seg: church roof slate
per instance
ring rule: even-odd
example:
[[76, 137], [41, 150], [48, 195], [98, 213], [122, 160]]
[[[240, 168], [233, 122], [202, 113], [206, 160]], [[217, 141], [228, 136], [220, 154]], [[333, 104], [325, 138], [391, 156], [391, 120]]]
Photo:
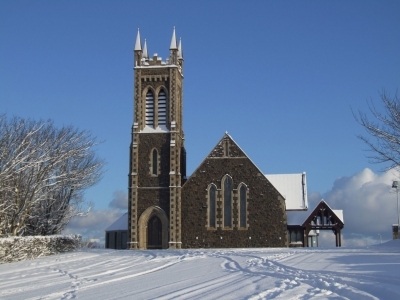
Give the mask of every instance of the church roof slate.
[[119, 231], [128, 230], [128, 213], [126, 213], [123, 215], [116, 221], [107, 228], [106, 229], [105, 231]]

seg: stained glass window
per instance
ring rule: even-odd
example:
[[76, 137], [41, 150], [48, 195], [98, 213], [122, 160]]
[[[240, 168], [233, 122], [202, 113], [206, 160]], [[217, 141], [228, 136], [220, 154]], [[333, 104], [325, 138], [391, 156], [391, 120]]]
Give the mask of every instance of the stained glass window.
[[246, 228], [247, 226], [247, 189], [245, 185], [242, 185], [240, 188], [240, 227]]
[[156, 149], [154, 149], [152, 153], [152, 174], [154, 175], [158, 175], [158, 163], [157, 158], [158, 160], [158, 154]]
[[215, 216], [216, 210], [216, 190], [215, 186], [211, 186], [209, 190], [209, 227], [216, 227], [216, 214]]
[[232, 180], [228, 175], [225, 179], [224, 184], [224, 227], [231, 227], [232, 225]]

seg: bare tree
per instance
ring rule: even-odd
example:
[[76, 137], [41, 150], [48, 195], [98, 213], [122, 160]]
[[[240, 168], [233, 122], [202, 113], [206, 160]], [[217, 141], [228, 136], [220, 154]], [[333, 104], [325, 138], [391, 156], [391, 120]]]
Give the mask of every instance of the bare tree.
[[369, 149], [368, 149], [372, 154], [368, 157], [372, 163], [389, 163], [385, 170], [395, 168], [400, 166], [400, 99], [396, 93], [393, 98], [384, 91], [380, 94], [380, 97], [384, 107], [384, 112], [380, 112], [373, 104], [374, 103], [369, 104], [369, 109], [374, 117], [374, 120], [369, 119], [366, 113], [359, 111], [358, 116], [354, 115], [358, 123], [363, 126], [368, 134], [368, 136], [359, 135], [358, 137], [368, 145]]
[[26, 120], [15, 117], [9, 120], [3, 114], [0, 118], [0, 236], [33, 235], [46, 235], [59, 233], [68, 223], [72, 217], [86, 213], [82, 208], [84, 190], [98, 182], [101, 177], [104, 162], [95, 155], [94, 148], [97, 144], [96, 140], [87, 131], [80, 131], [71, 127], [56, 128], [51, 120], [46, 122], [40, 121]]

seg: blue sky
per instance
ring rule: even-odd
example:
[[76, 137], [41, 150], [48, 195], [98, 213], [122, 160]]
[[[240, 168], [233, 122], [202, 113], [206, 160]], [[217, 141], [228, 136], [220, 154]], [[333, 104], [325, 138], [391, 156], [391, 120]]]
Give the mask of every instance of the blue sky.
[[400, 85], [400, 1], [122, 1], [2, 1], [0, 6], [0, 113], [36, 119], [53, 119], [57, 125], [65, 124], [88, 130], [104, 142], [98, 148], [98, 154], [108, 162], [102, 182], [87, 191], [86, 200], [95, 202], [95, 209], [107, 210], [117, 191], [127, 192], [130, 133], [133, 117], [133, 48], [138, 27], [141, 31], [142, 42], [146, 37], [150, 55], [156, 53], [164, 59], [168, 56], [173, 25], [182, 41], [185, 62], [184, 103], [184, 129], [186, 137], [187, 170], [190, 175], [227, 130], [264, 173], [294, 173], [307, 172], [309, 194], [328, 195], [338, 178], [354, 176], [368, 167], [376, 174], [385, 166], [369, 164], [363, 143], [355, 137], [364, 131], [355, 121], [351, 109], [368, 111], [367, 100], [372, 99], [380, 108], [379, 93], [384, 89], [393, 96]]

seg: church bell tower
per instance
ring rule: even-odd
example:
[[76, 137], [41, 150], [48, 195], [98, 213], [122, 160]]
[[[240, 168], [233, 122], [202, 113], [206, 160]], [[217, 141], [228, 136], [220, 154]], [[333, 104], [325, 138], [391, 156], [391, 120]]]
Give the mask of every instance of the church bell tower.
[[184, 146], [184, 137], [182, 121], [183, 85], [183, 57], [181, 40], [177, 43], [174, 27], [169, 52], [169, 57], [164, 61], [156, 53], [150, 58], [148, 54], [147, 40], [142, 47], [139, 29], [138, 31], [134, 51], [134, 119], [130, 149], [130, 158], [128, 192], [129, 205], [128, 212], [128, 249], [163, 249], [168, 248], [177, 249], [181, 248], [181, 188], [186, 176], [186, 156]]

